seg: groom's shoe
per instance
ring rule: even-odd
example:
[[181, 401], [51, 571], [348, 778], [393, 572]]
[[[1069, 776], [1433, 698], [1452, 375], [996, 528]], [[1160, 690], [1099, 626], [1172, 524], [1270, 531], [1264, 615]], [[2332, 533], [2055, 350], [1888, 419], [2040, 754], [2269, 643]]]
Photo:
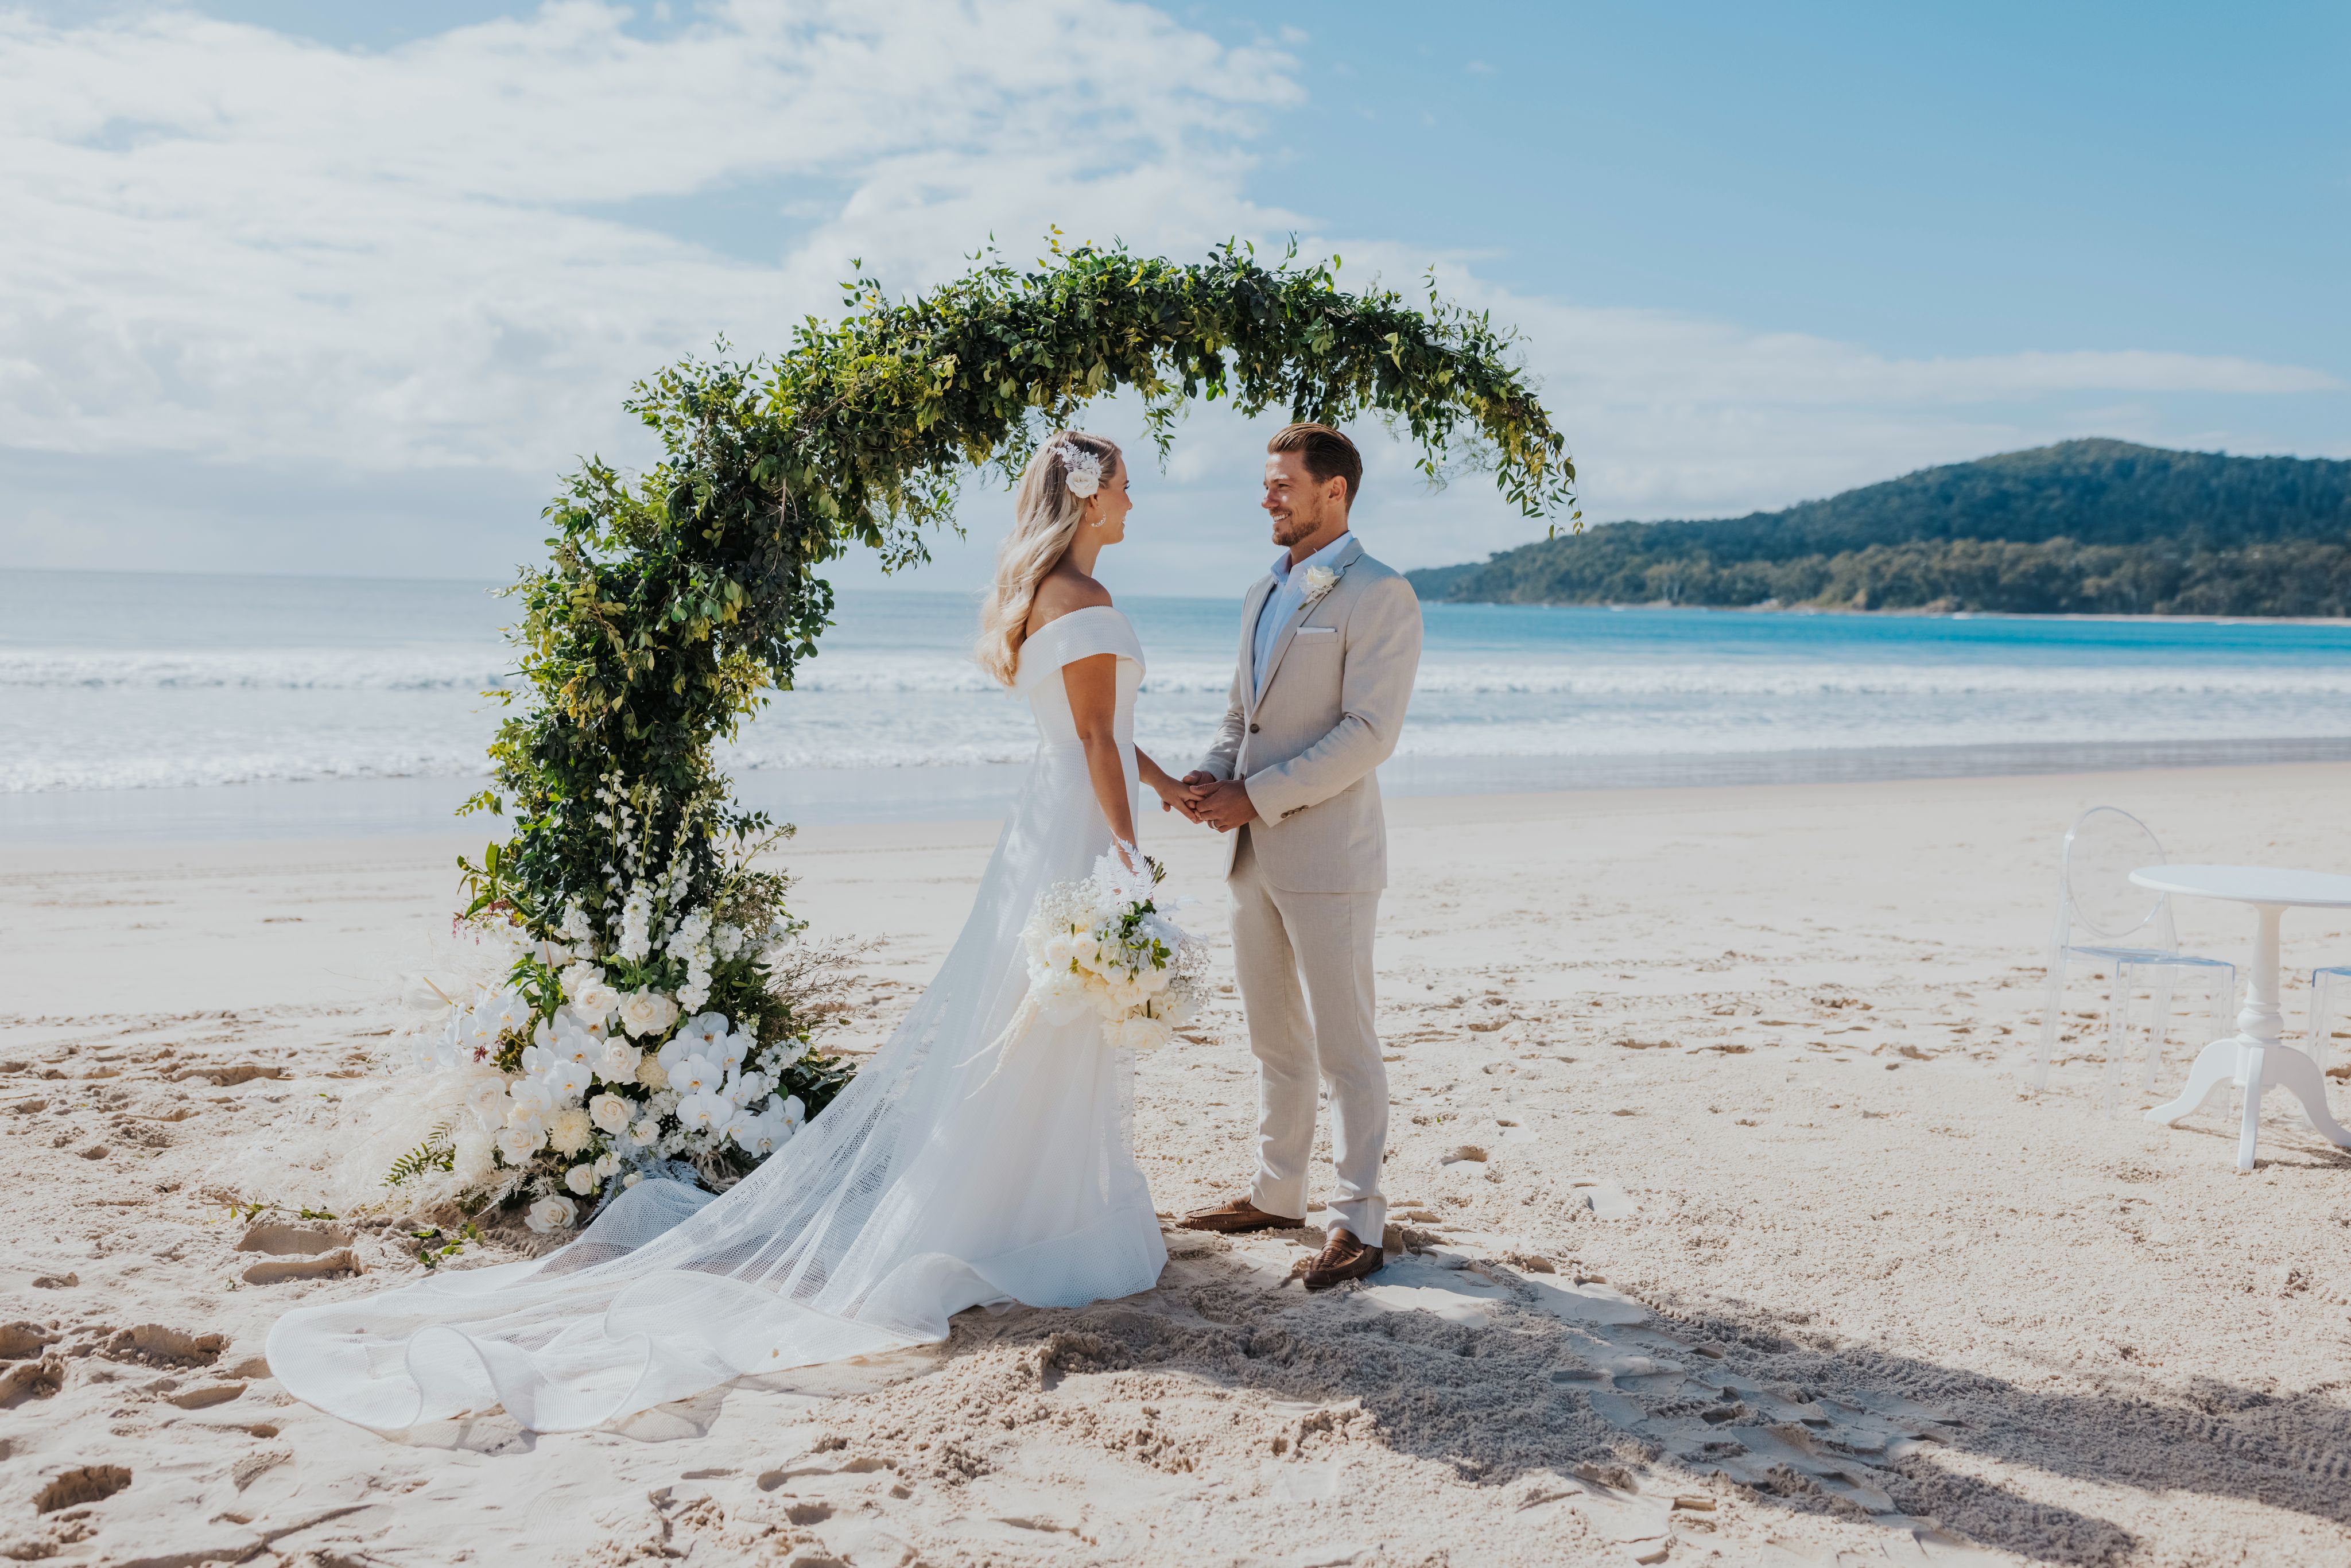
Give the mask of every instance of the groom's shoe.
[[1192, 1212], [1177, 1222], [1180, 1228], [1226, 1234], [1238, 1234], [1274, 1228], [1295, 1228], [1303, 1225], [1302, 1218], [1284, 1218], [1259, 1209], [1249, 1199], [1242, 1197], [1222, 1205]]
[[1326, 1290], [1349, 1281], [1364, 1278], [1378, 1270], [1384, 1264], [1383, 1248], [1364, 1245], [1350, 1231], [1343, 1228], [1331, 1230], [1324, 1249], [1302, 1274], [1303, 1287], [1310, 1291]]

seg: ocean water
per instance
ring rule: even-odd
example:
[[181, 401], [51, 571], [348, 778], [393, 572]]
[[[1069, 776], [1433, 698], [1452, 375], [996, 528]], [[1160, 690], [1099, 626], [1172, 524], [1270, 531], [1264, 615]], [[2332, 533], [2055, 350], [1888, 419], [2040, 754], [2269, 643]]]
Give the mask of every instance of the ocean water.
[[[1636, 609], [1432, 605], [1416, 700], [1385, 787], [1409, 792], [2024, 771], [2063, 767], [2351, 756], [2351, 627], [2332, 624], [1824, 615]], [[484, 747], [502, 710], [486, 693], [518, 688], [500, 632], [512, 612], [486, 584], [118, 573], [0, 572], [0, 836], [74, 838], [123, 831], [267, 832], [442, 825], [448, 806], [481, 783]], [[822, 651], [726, 752], [745, 798], [807, 820], [983, 813], [997, 809], [1033, 743], [1024, 705], [988, 684], [965, 655], [976, 612], [968, 595], [914, 591], [847, 593]], [[1238, 649], [1237, 601], [1123, 597], [1148, 657], [1137, 739], [1173, 768], [1194, 761], [1222, 713]]]

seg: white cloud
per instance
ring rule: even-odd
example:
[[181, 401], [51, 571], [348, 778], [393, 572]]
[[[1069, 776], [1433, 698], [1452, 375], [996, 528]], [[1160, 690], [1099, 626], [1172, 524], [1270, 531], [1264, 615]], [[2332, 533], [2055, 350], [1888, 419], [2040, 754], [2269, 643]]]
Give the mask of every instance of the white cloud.
[[[1238, 199], [1247, 111], [1295, 95], [1283, 56], [1225, 48], [1141, 5], [1087, 0], [876, 6], [812, 3], [727, 5], [669, 38], [632, 37], [623, 10], [590, 4], [553, 4], [527, 20], [486, 23], [382, 53], [345, 50], [173, 11], [67, 28], [0, 16], [0, 226], [15, 237], [0, 313], [0, 406], [15, 445], [57, 451], [170, 450], [235, 461], [328, 460], [363, 468], [471, 464], [546, 474], [617, 423], [616, 398], [630, 380], [726, 330], [747, 345], [778, 342], [802, 313], [825, 308], [852, 254], [911, 284], [939, 277], [992, 227], [1021, 260], [1048, 225], [1165, 243], [1281, 222]], [[841, 189], [834, 209], [772, 263], [739, 259], [612, 214], [617, 204], [713, 192], [750, 180]]]
[[[538, 540], [528, 501], [584, 450], [626, 458], [640, 438], [617, 406], [629, 382], [726, 333], [747, 350], [781, 346], [803, 313], [828, 310], [852, 255], [906, 288], [947, 277], [987, 233], [1025, 261], [1049, 225], [1184, 256], [1234, 233], [1265, 242], [1319, 225], [1311, 181], [1297, 184], [1299, 214], [1249, 199], [1258, 117], [1301, 99], [1302, 67], [1277, 48], [1232, 48], [1128, 0], [737, 1], [649, 37], [615, 6], [568, 2], [381, 51], [347, 49], [164, 8], [60, 26], [0, 13], [0, 479], [16, 482], [0, 543], [10, 559], [333, 570], [494, 571]], [[2085, 433], [2185, 440], [2168, 400], [2337, 392], [2324, 373], [2223, 356], [2080, 350], [1900, 360], [1860, 345], [1666, 312], [1607, 308], [1494, 288], [1458, 256], [1440, 273], [1448, 289], [1523, 329], [1547, 401], [1573, 444], [1593, 517], [1705, 516], [1782, 504], [1928, 465]], [[1261, 435], [1224, 411], [1192, 419], [1166, 481], [1153, 479], [1159, 589], [1208, 589], [1261, 563], [1252, 486]], [[1365, 519], [1403, 565], [1462, 559], [1525, 539], [1531, 528], [1475, 478], [1431, 499], [1400, 452], [1373, 441]], [[1350, 282], [1416, 279], [1443, 236], [1339, 237]], [[985, 551], [963, 549], [926, 581], [963, 584]], [[719, 209], [752, 212], [755, 234], [712, 237]], [[1113, 405], [1096, 423], [1126, 434], [1132, 413]]]

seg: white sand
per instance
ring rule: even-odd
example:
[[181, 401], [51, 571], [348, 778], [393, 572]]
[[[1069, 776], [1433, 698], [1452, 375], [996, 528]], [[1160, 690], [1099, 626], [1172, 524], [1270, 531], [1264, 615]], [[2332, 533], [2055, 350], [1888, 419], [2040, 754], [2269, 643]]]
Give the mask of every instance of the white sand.
[[[2124, 1120], [2099, 1117], [2098, 1032], [2084, 1025], [2048, 1097], [2022, 1096], [2059, 833], [2081, 806], [2113, 801], [2146, 814], [2175, 857], [2351, 868], [2351, 768], [2318, 766], [1917, 784], [1401, 801], [1381, 958], [1396, 1115], [1389, 1188], [1418, 1248], [1371, 1284], [1311, 1299], [1283, 1280], [1311, 1238], [1176, 1239], [1155, 1292], [1081, 1311], [967, 1314], [940, 1350], [726, 1389], [605, 1433], [535, 1438], [496, 1416], [388, 1442], [288, 1401], [257, 1359], [268, 1323], [293, 1301], [378, 1290], [416, 1271], [398, 1228], [360, 1225], [347, 1242], [365, 1275], [300, 1276], [309, 1245], [340, 1270], [344, 1227], [267, 1214], [256, 1232], [205, 1194], [208, 1174], [335, 1110], [390, 1015], [384, 983], [449, 912], [455, 840], [9, 853], [0, 883], [0, 1156], [16, 1219], [0, 1273], [0, 1552], [61, 1563], [1337, 1563], [2351, 1561], [2351, 1166], [2273, 1096], [2257, 1171], [2237, 1176], [2226, 1103], [2168, 1132], [2134, 1119], [2154, 1095], [2129, 1082]], [[789, 856], [819, 932], [873, 936], [859, 1040], [878, 1040], [943, 951], [986, 859], [988, 826], [811, 831]], [[1164, 1211], [1235, 1192], [1246, 1174], [1251, 1065], [1231, 1009], [1143, 1071], [1141, 1155]], [[2315, 912], [2288, 918], [2288, 964], [2351, 960], [2351, 919]], [[1161, 845], [1219, 930], [1210, 839], [1159, 819]], [[2241, 957], [2242, 911], [2181, 904], [2189, 947]], [[218, 1084], [191, 1070], [246, 1065], [287, 1073]]]

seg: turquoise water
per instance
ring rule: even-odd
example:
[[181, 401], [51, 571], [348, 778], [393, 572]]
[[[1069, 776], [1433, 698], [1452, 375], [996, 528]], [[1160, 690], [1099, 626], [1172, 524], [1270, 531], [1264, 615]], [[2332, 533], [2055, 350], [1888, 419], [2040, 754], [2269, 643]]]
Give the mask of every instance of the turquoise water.
[[[2052, 767], [2351, 755], [2351, 625], [1781, 614], [1675, 610], [1430, 605], [1421, 678], [1388, 787], [1428, 790], [2028, 770]], [[425, 823], [475, 785], [497, 709], [478, 694], [509, 681], [499, 630], [509, 609], [483, 584], [131, 574], [0, 572], [0, 795], [16, 803], [0, 831], [165, 813], [223, 832], [322, 811], [357, 831], [387, 813]], [[976, 612], [967, 595], [917, 591], [847, 593], [822, 651], [728, 753], [745, 793], [810, 819], [983, 811], [1000, 799], [1032, 742], [1022, 705], [990, 685], [965, 656]], [[1173, 767], [1194, 759], [1222, 711], [1238, 646], [1238, 601], [1123, 596], [1149, 660], [1137, 720], [1139, 742]], [[297, 786], [371, 783], [336, 797]]]

